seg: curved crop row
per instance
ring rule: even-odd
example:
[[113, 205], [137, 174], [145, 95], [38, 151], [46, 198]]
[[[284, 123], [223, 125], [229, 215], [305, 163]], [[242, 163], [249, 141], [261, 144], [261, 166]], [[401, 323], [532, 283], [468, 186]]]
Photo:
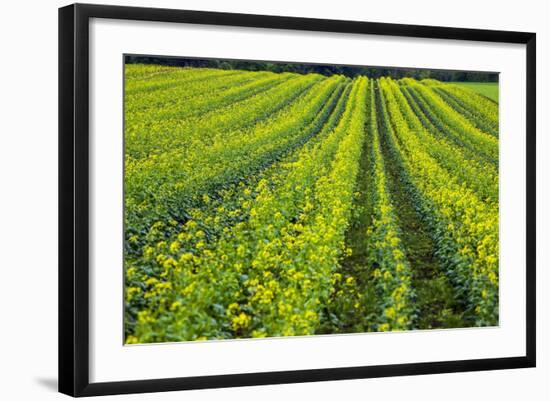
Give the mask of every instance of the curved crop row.
[[[249, 201], [255, 197], [254, 188], [259, 180], [266, 179], [271, 182], [276, 177], [281, 177], [280, 171], [282, 167], [296, 159], [302, 153], [324, 138], [326, 134], [334, 125], [342, 112], [351, 88], [350, 84], [346, 83], [333, 92], [316, 119], [318, 130], [311, 130], [309, 135], [304, 137], [290, 148], [288, 154], [278, 161], [263, 170], [251, 175], [243, 176], [238, 182], [225, 184], [221, 189], [210, 192], [205, 192], [200, 196], [192, 200], [184, 211], [179, 211], [181, 215], [179, 221], [173, 219], [171, 224], [165, 224], [163, 220], [151, 221], [152, 226], [148, 230], [146, 235], [139, 234], [134, 228], [127, 230], [127, 238], [132, 238], [132, 241], [127, 241], [127, 251], [129, 255], [137, 256], [143, 248], [162, 240], [168, 240], [175, 231], [183, 232], [186, 230], [182, 226], [187, 220], [194, 220], [207, 234], [206, 238], [209, 242], [218, 237], [219, 232], [232, 226], [246, 217], [241, 203]], [[180, 242], [181, 247], [185, 247], [185, 242]]]
[[484, 164], [489, 164], [498, 170], [498, 160], [495, 160], [484, 151], [479, 149], [476, 144], [463, 135], [457, 130], [449, 126], [440, 118], [435, 114], [428, 103], [411, 88], [402, 84], [400, 88], [410, 104], [416, 111], [418, 116], [433, 135], [438, 137], [461, 148], [466, 155], [471, 159], [476, 160]]
[[[191, 82], [182, 82], [169, 89], [160, 91], [142, 93], [142, 91], [126, 96], [125, 113], [131, 114], [130, 118], [145, 118], [149, 120], [159, 120], [176, 117], [185, 117], [191, 114], [199, 114], [240, 100], [253, 95], [296, 76], [292, 74], [276, 74], [268, 72], [259, 72], [252, 74], [235, 74], [228, 76], [217, 76], [198, 79]], [[212, 102], [210, 106], [207, 101]]]
[[425, 128], [409, 104], [401, 91], [400, 87], [394, 81], [387, 81], [387, 86], [396, 100], [403, 116], [407, 122], [409, 127], [424, 145], [427, 152], [443, 167], [451, 174], [455, 175], [459, 181], [464, 183], [478, 194], [481, 199], [494, 203], [498, 202], [499, 190], [499, 180], [497, 172], [485, 163], [480, 162], [472, 159], [468, 159], [463, 152], [463, 148], [448, 142], [439, 137], [432, 136]]
[[[238, 335], [286, 335], [312, 333], [318, 323], [321, 300], [327, 298], [331, 291], [332, 274], [343, 246], [344, 238], [351, 202], [346, 202], [352, 195], [364, 121], [364, 94], [367, 83], [362, 79], [355, 83], [344, 113], [335, 128], [321, 141], [307, 151], [301, 152], [298, 160], [284, 165], [281, 177], [272, 181], [261, 180], [255, 189], [256, 195], [253, 201], [244, 204], [251, 218], [238, 224], [209, 250], [202, 243], [176, 258], [173, 287], [181, 290], [168, 292], [168, 304], [177, 303], [172, 313], [164, 313], [170, 320], [169, 331], [179, 331], [179, 339], [191, 339], [199, 324], [209, 325], [201, 331], [210, 339]], [[160, 330], [157, 310], [149, 310], [138, 319], [135, 333], [141, 341], [156, 341], [149, 335]], [[193, 305], [194, 315], [184, 305]], [[156, 315], [150, 319], [143, 316]]]
[[382, 90], [381, 95], [385, 98], [383, 112], [386, 125], [393, 127], [389, 132], [389, 141], [395, 153], [400, 155], [401, 166], [409, 181], [413, 183], [418, 194], [418, 205], [432, 226], [434, 239], [438, 247], [438, 254], [459, 293], [467, 301], [469, 317], [477, 325], [495, 324], [498, 317], [498, 208], [484, 203], [469, 189], [441, 167], [426, 151], [424, 145], [410, 129], [389, 86], [389, 81], [381, 78], [380, 83]]
[[[243, 71], [211, 69], [200, 69], [188, 68], [170, 67], [170, 69], [159, 72], [145, 79], [132, 79], [131, 76], [127, 76], [125, 82], [125, 95], [131, 96], [137, 93], [145, 94], [149, 92], [154, 92], [158, 93], [176, 86], [180, 86], [183, 83], [190, 83], [201, 80], [216, 78], [229, 77], [235, 75], [243, 75]], [[130, 66], [126, 65], [127, 70]]]
[[125, 342], [131, 343], [343, 333], [498, 325], [498, 139], [490, 135], [490, 118], [464, 101], [457, 92], [441, 90], [447, 85], [430, 81], [329, 77], [319, 75], [130, 65], [126, 67], [125, 120]]
[[282, 115], [276, 116], [265, 124], [255, 127], [255, 134], [238, 136], [234, 140], [208, 147], [195, 146], [189, 157], [186, 152], [179, 155], [174, 152], [164, 154], [162, 159], [154, 158], [149, 166], [141, 164], [138, 169], [131, 171], [132, 165], [126, 163], [125, 210], [126, 226], [132, 228], [127, 231], [127, 238], [146, 232], [164, 216], [169, 216], [176, 221], [184, 221], [190, 210], [213, 190], [229, 189], [232, 185], [261, 171], [293, 149], [299, 146], [320, 131], [326, 119], [326, 113], [330, 108], [330, 101], [340, 90], [345, 81], [342, 77], [336, 77], [319, 83], [317, 89], [308, 93]]
[[[307, 180], [307, 175], [320, 173], [321, 168], [306, 169], [305, 158], [323, 167], [329, 160], [338, 142], [335, 138], [325, 141], [340, 119], [348, 100], [351, 84], [346, 83], [345, 87], [331, 98], [322, 112], [324, 123], [320, 132], [282, 160], [259, 174], [233, 185], [209, 195], [203, 196], [201, 204], [188, 210], [187, 221], [182, 225], [174, 221], [165, 224], [162, 220], [152, 225], [145, 236], [135, 235], [130, 242], [134, 250], [127, 249], [126, 269], [132, 273], [126, 275], [126, 285], [132, 296], [127, 296], [126, 317], [126, 332], [134, 334], [139, 312], [157, 310], [161, 304], [180, 302], [184, 305], [188, 305], [188, 309], [181, 308], [171, 316], [175, 319], [184, 319], [189, 326], [188, 330], [180, 332], [177, 338], [194, 338], [198, 325], [194, 319], [214, 311], [209, 309], [209, 302], [216, 299], [203, 299], [200, 291], [197, 297], [193, 297], [194, 293], [187, 295], [185, 302], [179, 300], [183, 294], [172, 291], [167, 294], [150, 295], [154, 288], [144, 287], [142, 283], [153, 278], [155, 283], [174, 282], [177, 289], [189, 285], [193, 288], [211, 284], [202, 274], [180, 277], [182, 264], [172, 271], [171, 258], [181, 262], [199, 261], [198, 256], [199, 251], [207, 255], [214, 250], [221, 248], [215, 245], [232, 232], [243, 229], [245, 223], [250, 217], [253, 204], [257, 206], [269, 200], [264, 197], [266, 191], [272, 188], [279, 188], [273, 199], [286, 200], [285, 209], [288, 214], [295, 215], [302, 204], [302, 192], [290, 193], [293, 197], [277, 195], [289, 191], [281, 186], [294, 182]], [[211, 331], [209, 335], [223, 337], [228, 328], [215, 326], [217, 331]], [[142, 327], [139, 331], [147, 338], [152, 341], [147, 329]], [[185, 315], [185, 311], [192, 312], [192, 308], [202, 310], [199, 314]], [[224, 287], [219, 294], [231, 297]], [[185, 283], [179, 279], [193, 280]], [[314, 159], [309, 158], [310, 152], [314, 155]], [[237, 248], [241, 244], [234, 244], [233, 249]], [[169, 279], [176, 273], [175, 279]], [[233, 268], [228, 270], [234, 274]], [[298, 175], [299, 169], [302, 175]]]
[[499, 120], [499, 105], [492, 100], [469, 89], [454, 84], [444, 83], [438, 81], [430, 80], [429, 81], [423, 80], [422, 83], [425, 83], [429, 86], [447, 94], [452, 98], [460, 103], [460, 104], [467, 112], [472, 114], [481, 118], [491, 125], [491, 128], [498, 132]]
[[461, 135], [457, 132], [448, 127], [445, 127], [443, 123], [439, 121], [437, 117], [433, 115], [423, 100], [409, 91], [406, 86], [400, 85], [400, 90], [417, 117], [422, 123], [425, 128], [436, 138], [460, 150], [466, 160], [473, 161], [478, 164], [485, 166], [491, 175], [498, 174], [498, 164], [490, 162], [488, 158], [482, 153], [478, 152], [474, 146], [462, 140]]
[[372, 272], [372, 283], [375, 287], [378, 299], [378, 310], [372, 313], [373, 318], [369, 323], [371, 329], [378, 331], [403, 330], [411, 328], [414, 318], [415, 307], [413, 302], [414, 292], [411, 287], [411, 268], [407, 259], [401, 240], [396, 216], [387, 185], [387, 181], [385, 163], [383, 159], [380, 141], [379, 124], [376, 111], [375, 92], [373, 89], [370, 98], [370, 119], [368, 127], [372, 140], [372, 157], [373, 163], [371, 170], [374, 177], [374, 187], [370, 189], [369, 196], [373, 205], [373, 224], [367, 229], [368, 264], [375, 267]]
[[138, 119], [132, 119], [131, 123], [127, 122], [125, 135], [128, 139], [127, 152], [127, 157], [140, 158], [164, 153], [165, 148], [177, 152], [194, 151], [196, 146], [207, 146], [223, 136], [224, 140], [233, 136], [242, 136], [252, 132], [256, 125], [272, 119], [282, 113], [311, 90], [316, 85], [325, 79], [317, 74], [292, 78], [288, 81], [283, 81], [264, 92], [198, 116], [158, 120]]
[[419, 83], [419, 82], [410, 78], [404, 78], [402, 81], [408, 88], [411, 91], [424, 101], [434, 115], [435, 114], [443, 125], [442, 129], [445, 130], [445, 127], [449, 127], [460, 135], [460, 139], [469, 143], [478, 151], [483, 153], [493, 162], [498, 163], [498, 140], [494, 137], [480, 130], [474, 126], [464, 117], [456, 112], [452, 107], [447, 104], [432, 90], [428, 87]]
[[138, 119], [147, 118], [152, 122], [161, 121], [166, 121], [181, 120], [200, 116], [214, 110], [223, 112], [224, 107], [236, 105], [241, 101], [254, 96], [258, 94], [265, 95], [265, 92], [272, 88], [283, 85], [288, 85], [291, 78], [297, 76], [270, 73], [266, 76], [258, 74], [255, 79], [239, 80], [228, 85], [226, 90], [214, 89], [207, 87], [197, 89], [204, 95], [198, 95], [187, 92], [189, 96], [154, 109], [136, 112], [134, 118]]
[[155, 187], [157, 194], [156, 199], [167, 191], [173, 191], [175, 196], [181, 199], [208, 192], [208, 189], [222, 184], [236, 182], [241, 176], [246, 175], [268, 164], [270, 159], [275, 159], [289, 146], [309, 134], [308, 127], [315, 119], [327, 99], [342, 83], [342, 77], [336, 77], [318, 82], [314, 89], [308, 92], [291, 105], [262, 124], [255, 125], [248, 135], [235, 135], [211, 144], [198, 141], [190, 143], [190, 149], [175, 148], [158, 155], [153, 155], [146, 159], [126, 163], [127, 189], [129, 198], [141, 199], [144, 195], [141, 188]]
[[464, 102], [464, 98], [455, 95], [448, 92], [444, 86], [440, 87], [433, 87], [434, 91], [447, 103], [452, 107], [460, 114], [467, 118], [469, 122], [481, 130], [488, 133], [497, 138], [499, 135], [498, 116], [496, 122], [492, 120], [485, 115], [480, 113], [476, 110], [471, 108]]

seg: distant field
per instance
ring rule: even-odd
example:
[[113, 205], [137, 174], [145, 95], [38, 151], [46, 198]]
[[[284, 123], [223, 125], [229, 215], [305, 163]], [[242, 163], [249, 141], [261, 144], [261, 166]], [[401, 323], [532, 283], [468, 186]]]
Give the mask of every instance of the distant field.
[[499, 101], [499, 86], [497, 82], [455, 82], [455, 84], [466, 87], [497, 102]]

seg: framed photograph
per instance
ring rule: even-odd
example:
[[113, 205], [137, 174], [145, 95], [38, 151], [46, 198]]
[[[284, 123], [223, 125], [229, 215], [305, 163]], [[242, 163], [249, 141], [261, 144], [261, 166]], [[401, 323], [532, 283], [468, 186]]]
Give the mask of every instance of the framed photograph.
[[59, 9], [59, 391], [74, 396], [82, 396], [533, 367], [535, 363], [535, 33], [531, 33], [192, 11], [77, 4]]

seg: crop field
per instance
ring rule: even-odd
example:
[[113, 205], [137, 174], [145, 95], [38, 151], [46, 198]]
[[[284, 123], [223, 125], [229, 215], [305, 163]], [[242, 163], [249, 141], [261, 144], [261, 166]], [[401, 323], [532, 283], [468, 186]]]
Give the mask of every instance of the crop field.
[[125, 340], [127, 344], [159, 342], [491, 326], [499, 324], [499, 187], [498, 104], [464, 86], [428, 80], [334, 76], [304, 74], [127, 64], [125, 68]]
[[499, 100], [499, 86], [498, 82], [455, 82], [456, 85], [465, 87], [486, 97], [496, 102], [500, 101]]

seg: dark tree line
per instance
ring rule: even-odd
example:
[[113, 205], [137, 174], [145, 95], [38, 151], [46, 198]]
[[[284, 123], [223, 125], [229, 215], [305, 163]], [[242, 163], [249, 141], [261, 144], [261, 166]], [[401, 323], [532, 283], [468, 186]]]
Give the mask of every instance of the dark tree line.
[[316, 73], [328, 76], [338, 74], [353, 77], [364, 75], [374, 78], [388, 76], [397, 79], [405, 77], [410, 77], [418, 79], [424, 79], [428, 78], [443, 81], [498, 82], [498, 73], [488, 72], [425, 69], [363, 66], [357, 66], [322, 64], [294, 63], [236, 60], [220, 59], [208, 59], [128, 55], [124, 58], [126, 63], [133, 63], [154, 64], [174, 66], [248, 70], [253, 71], [292, 72], [301, 74]]

